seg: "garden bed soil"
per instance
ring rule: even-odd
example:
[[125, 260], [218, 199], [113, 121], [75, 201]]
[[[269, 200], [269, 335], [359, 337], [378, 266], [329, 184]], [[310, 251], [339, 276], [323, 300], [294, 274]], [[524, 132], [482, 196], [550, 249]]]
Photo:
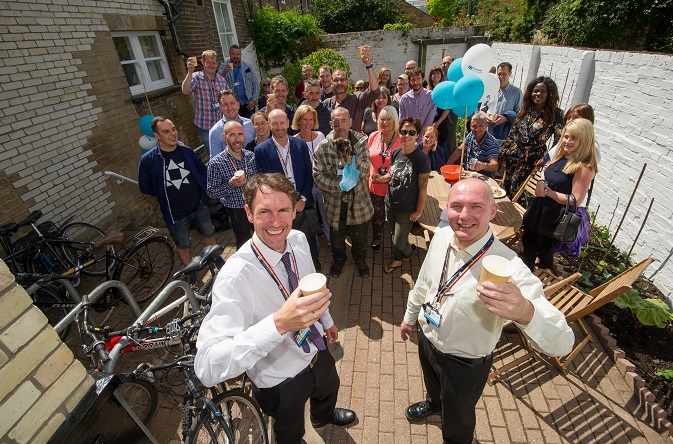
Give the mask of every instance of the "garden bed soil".
[[[645, 380], [646, 386], [654, 395], [659, 406], [667, 412], [667, 419], [673, 423], [673, 381], [657, 375], [657, 371], [663, 369], [673, 370], [673, 325], [669, 323], [665, 328], [660, 328], [642, 325], [634, 318], [629, 309], [620, 309], [613, 303], [609, 303], [595, 311], [602, 318], [602, 322], [610, 331], [610, 335], [616, 340], [618, 348], [624, 351], [626, 357], [635, 367], [635, 372]], [[584, 250], [589, 252], [583, 259], [577, 259], [560, 256], [564, 271], [570, 273], [577, 271], [584, 272], [589, 271], [594, 272], [597, 268], [604, 255], [604, 250], [588, 248]], [[648, 280], [641, 276], [632, 287], [640, 292], [640, 296], [644, 298], [658, 298], [665, 301], [664, 295]], [[620, 260], [618, 252], [612, 253], [605, 260], [609, 266], [617, 266]]]

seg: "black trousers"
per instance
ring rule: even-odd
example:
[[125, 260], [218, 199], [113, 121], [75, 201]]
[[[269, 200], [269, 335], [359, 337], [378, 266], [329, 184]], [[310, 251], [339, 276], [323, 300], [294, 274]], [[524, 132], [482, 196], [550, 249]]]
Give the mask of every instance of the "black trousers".
[[325, 423], [329, 421], [335, 409], [340, 382], [335, 366], [335, 362], [329, 350], [318, 351], [318, 357], [313, 367], [290, 380], [269, 388], [258, 388], [253, 385], [253, 392], [258, 403], [264, 413], [274, 418], [274, 432], [277, 444], [300, 444], [305, 431], [304, 422], [304, 413], [306, 401], [310, 399], [310, 408], [311, 422], [317, 424]]
[[526, 228], [522, 237], [523, 253], [523, 261], [531, 271], [535, 271], [535, 262], [536, 258], [540, 258], [539, 268], [550, 269], [553, 267], [553, 263], [554, 251], [559, 244], [559, 243], [547, 237], [541, 236], [534, 231]]
[[439, 352], [430, 343], [421, 331], [419, 337], [419, 356], [427, 391], [426, 400], [433, 407], [442, 409], [442, 435], [444, 444], [468, 444], [472, 442], [476, 425], [476, 418], [475, 407], [484, 389], [493, 360], [492, 355], [483, 358], [483, 362], [477, 364], [464, 362], [461, 358]]
[[227, 214], [235, 236], [237, 250], [248, 240], [252, 237], [253, 226], [248, 219], [244, 208], [226, 208]]
[[352, 246], [351, 253], [356, 264], [364, 264], [366, 256], [368, 229], [368, 222], [354, 225], [346, 225], [348, 206], [349, 202], [341, 202], [340, 215], [340, 225], [338, 230], [330, 226], [330, 235], [332, 247], [332, 253], [335, 261], [344, 262], [347, 260], [346, 251], [346, 244], [345, 242], [347, 233], [350, 234]]

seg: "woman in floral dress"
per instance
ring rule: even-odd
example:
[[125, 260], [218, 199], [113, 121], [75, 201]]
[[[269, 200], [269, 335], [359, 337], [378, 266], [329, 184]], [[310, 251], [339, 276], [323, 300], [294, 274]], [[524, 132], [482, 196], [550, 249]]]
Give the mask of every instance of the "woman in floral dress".
[[511, 198], [515, 194], [528, 177], [536, 164], [542, 160], [546, 152], [546, 143], [553, 134], [554, 145], [557, 143], [564, 125], [562, 111], [558, 108], [559, 100], [558, 90], [554, 81], [548, 77], [541, 76], [536, 78], [528, 85], [524, 94], [522, 107], [514, 123], [500, 154], [500, 161], [504, 162], [506, 174], [503, 187]]

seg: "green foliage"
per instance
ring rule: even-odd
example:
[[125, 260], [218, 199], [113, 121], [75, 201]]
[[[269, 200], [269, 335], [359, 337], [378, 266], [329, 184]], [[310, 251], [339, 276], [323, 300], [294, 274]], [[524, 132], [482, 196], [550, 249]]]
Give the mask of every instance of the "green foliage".
[[673, 380], [673, 370], [671, 369], [659, 369], [655, 371], [656, 375], [664, 378], [670, 381]]
[[287, 80], [289, 87], [288, 89], [287, 102], [291, 104], [295, 102], [294, 91], [295, 86], [303, 79], [301, 73], [302, 63], [293, 63], [287, 62], [284, 66], [280, 74]]
[[405, 23], [392, 23], [394, 24], [389, 23], [385, 24], [383, 28], [385, 30], [406, 30], [413, 29], [416, 27], [411, 23], [407, 22]]
[[456, 12], [456, 0], [428, 0], [427, 2], [428, 14], [437, 20], [436, 24], [440, 23], [445, 26], [452, 22], [452, 20]]
[[484, 0], [480, 2], [478, 20], [479, 25], [484, 26], [486, 33], [496, 40], [509, 41], [530, 42], [534, 28], [534, 24], [531, 14], [526, 5], [526, 0]]
[[643, 299], [635, 289], [630, 289], [612, 302], [621, 309], [629, 309], [634, 317], [641, 325], [654, 326], [660, 328], [665, 328], [673, 319], [673, 315], [670, 311], [668, 306], [664, 301], [654, 298]]
[[314, 0], [312, 14], [316, 17], [321, 28], [328, 33], [336, 33], [353, 32], [383, 29], [384, 25], [398, 22], [400, 17], [397, 5], [397, 0]]
[[325, 48], [314, 52], [304, 58], [296, 65], [300, 67], [303, 65], [310, 65], [313, 69], [313, 71], [317, 76], [320, 66], [327, 65], [331, 67], [333, 71], [339, 69], [343, 69], [347, 74], [350, 79], [351, 74], [350, 67], [345, 58], [335, 51], [329, 48]]
[[257, 14], [254, 26], [253, 38], [260, 63], [265, 70], [275, 66], [282, 66], [289, 61], [295, 61], [313, 52], [323, 46], [319, 36], [325, 32], [319, 27], [315, 16], [302, 14], [299, 9], [291, 9], [280, 12], [275, 11], [271, 6], [265, 5]]

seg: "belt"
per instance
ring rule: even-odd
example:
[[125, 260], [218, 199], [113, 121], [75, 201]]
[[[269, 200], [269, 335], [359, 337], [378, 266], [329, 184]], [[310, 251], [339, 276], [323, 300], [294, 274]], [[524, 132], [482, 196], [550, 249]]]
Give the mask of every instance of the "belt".
[[483, 357], [475, 358], [471, 358], [458, 356], [451, 354], [445, 353], [438, 350], [427, 337], [425, 338], [433, 351], [441, 356], [445, 357], [449, 357], [468, 364], [473, 365], [479, 365], [484, 364], [492, 357], [492, 353], [489, 354]]
[[320, 351], [316, 352], [313, 357], [308, 366], [307, 366], [296, 375], [294, 377], [288, 378], [283, 381], [278, 385], [286, 384], [297, 378], [313, 368], [316, 363], [317, 362]]

